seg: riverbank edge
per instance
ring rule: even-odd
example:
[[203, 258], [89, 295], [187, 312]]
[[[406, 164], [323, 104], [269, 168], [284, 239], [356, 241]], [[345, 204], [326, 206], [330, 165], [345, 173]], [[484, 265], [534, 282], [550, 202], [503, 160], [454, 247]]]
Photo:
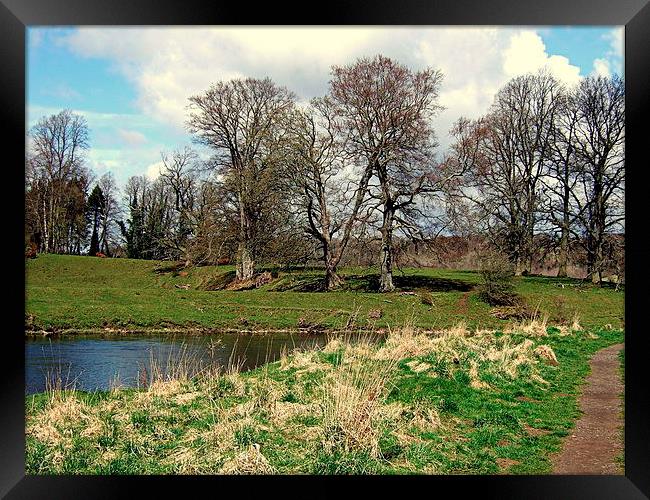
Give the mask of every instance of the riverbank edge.
[[[73, 328], [46, 330], [40, 329], [36, 330], [25, 328], [25, 338], [44, 337], [75, 336], [80, 335], [105, 336], [148, 335], [171, 334], [210, 335], [223, 334], [268, 335], [283, 334], [308, 335], [341, 335], [350, 334], [350, 329], [306, 328], [293, 328], [275, 329], [263, 328], [259, 329], [229, 328], [190, 327], [158, 328], [154, 327], [122, 328]], [[361, 334], [384, 334], [390, 329], [370, 329], [356, 328], [353, 332]], [[438, 331], [417, 330], [422, 333], [432, 334]]]

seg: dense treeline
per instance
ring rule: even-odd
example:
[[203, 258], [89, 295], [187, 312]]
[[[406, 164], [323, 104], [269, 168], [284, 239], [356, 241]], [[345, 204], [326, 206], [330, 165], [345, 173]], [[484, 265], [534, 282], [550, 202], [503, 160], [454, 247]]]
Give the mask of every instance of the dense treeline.
[[396, 258], [420, 248], [433, 255], [453, 235], [463, 241], [488, 241], [506, 255], [517, 275], [531, 272], [540, 258], [556, 255], [559, 276], [566, 276], [569, 265], [583, 259], [589, 275], [597, 283], [623, 240], [612, 235], [624, 234], [624, 82], [618, 77], [589, 76], [569, 88], [544, 71], [514, 78], [500, 89], [486, 115], [474, 120], [462, 118], [452, 127], [453, 145], [441, 156], [432, 119], [440, 112], [439, 93], [444, 74], [434, 69], [413, 71], [391, 59], [380, 56], [333, 68], [327, 93], [305, 105], [288, 89], [266, 79], [246, 78], [217, 83], [190, 99], [187, 128], [196, 142], [213, 153], [204, 160], [190, 147], [162, 154], [162, 170], [154, 181], [138, 176], [130, 178], [119, 201], [114, 179], [108, 174], [95, 181], [83, 160], [89, 145], [85, 120], [67, 110], [41, 120], [30, 131], [26, 178], [26, 229], [30, 244], [40, 252], [105, 254], [135, 258], [183, 260], [188, 264], [235, 262], [238, 280], [250, 280], [261, 263], [299, 264], [320, 261], [324, 267], [326, 288], [335, 288], [340, 282], [337, 266], [369, 259], [380, 267], [380, 290], [393, 291], [392, 273]]

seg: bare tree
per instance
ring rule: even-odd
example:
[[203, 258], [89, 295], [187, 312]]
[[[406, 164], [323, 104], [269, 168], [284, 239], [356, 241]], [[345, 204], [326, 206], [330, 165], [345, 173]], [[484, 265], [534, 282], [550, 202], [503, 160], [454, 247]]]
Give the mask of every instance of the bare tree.
[[333, 68], [330, 93], [334, 111], [338, 117], [341, 128], [347, 132], [346, 142], [349, 152], [367, 169], [365, 175], [374, 174], [378, 180], [374, 196], [381, 214], [380, 291], [392, 291], [394, 287], [392, 279], [393, 259], [393, 233], [396, 222], [403, 227], [410, 227], [411, 223], [406, 217], [400, 218], [397, 214], [414, 205], [417, 196], [428, 190], [433, 150], [436, 144], [430, 120], [441, 108], [437, 102], [442, 73], [431, 69], [414, 72], [384, 56], [378, 56], [372, 59], [364, 58], [351, 65]]
[[176, 255], [185, 257], [187, 266], [191, 261], [188, 257], [188, 247], [196, 222], [193, 217], [193, 213], [196, 193], [196, 167], [198, 160], [198, 156], [189, 146], [185, 148], [168, 153], [161, 153], [163, 167], [160, 173], [160, 178], [171, 190], [173, 194], [173, 207], [175, 222], [175, 228], [165, 239], [166, 244], [171, 248]]
[[580, 164], [576, 142], [576, 136], [579, 119], [579, 111], [575, 99], [575, 92], [568, 90], [558, 95], [558, 109], [552, 135], [551, 146], [552, 153], [548, 159], [548, 167], [542, 180], [544, 184], [541, 210], [551, 225], [551, 229], [559, 232], [558, 253], [558, 277], [567, 277], [570, 244], [575, 233], [577, 214], [574, 198], [577, 184], [579, 180], [578, 171]]
[[236, 253], [238, 234], [238, 224], [236, 211], [231, 211], [225, 206], [224, 201], [227, 197], [227, 193], [221, 184], [212, 178], [207, 178], [198, 184], [192, 217], [194, 222], [192, 238], [188, 242], [187, 256], [190, 261], [196, 264], [211, 263], [216, 264], [229, 260], [229, 256]]
[[112, 255], [114, 245], [116, 245], [116, 234], [115, 227], [120, 214], [120, 207], [118, 201], [119, 190], [116, 183], [112, 172], [107, 172], [99, 178], [98, 185], [103, 193], [104, 201], [104, 208], [101, 214], [99, 225], [99, 248], [101, 252], [108, 256]]
[[587, 255], [587, 267], [594, 283], [601, 283], [605, 259], [604, 251], [606, 234], [617, 228], [622, 231], [624, 218], [624, 198], [625, 164], [624, 148], [625, 132], [625, 88], [623, 79], [616, 76], [610, 78], [600, 77], [586, 77], [578, 86], [575, 99], [578, 112], [578, 125], [575, 136], [575, 142], [581, 166], [579, 173], [579, 189], [575, 190], [575, 201], [578, 208], [577, 216], [584, 231], [584, 245]]
[[499, 91], [488, 115], [476, 121], [460, 121], [455, 131], [460, 151], [463, 156], [459, 161], [472, 163], [473, 167], [468, 170], [460, 190], [463, 197], [471, 202], [485, 228], [504, 248], [517, 274], [527, 274], [531, 270], [534, 251], [534, 235], [539, 219], [542, 179], [551, 156], [554, 125], [558, 112], [562, 85], [546, 71], [515, 77]]
[[350, 239], [354, 225], [363, 206], [369, 178], [371, 174], [371, 168], [361, 169], [360, 174], [353, 164], [346, 162], [345, 145], [336, 123], [336, 117], [332, 109], [332, 102], [327, 98], [313, 100], [309, 109], [296, 111], [291, 122], [292, 139], [289, 145], [293, 168], [289, 171], [291, 184], [297, 192], [296, 198], [299, 209], [299, 216], [304, 214], [304, 224], [305, 232], [316, 240], [322, 254], [321, 258], [325, 267], [325, 289], [331, 290], [341, 285], [342, 281], [336, 270]]
[[263, 214], [274, 208], [279, 190], [277, 171], [282, 165], [274, 155], [280, 149], [275, 144], [283, 134], [287, 114], [291, 111], [295, 99], [293, 94], [285, 88], [275, 85], [269, 78], [261, 79], [248, 78], [215, 83], [205, 93], [190, 98], [191, 113], [188, 122], [189, 129], [199, 142], [209, 145], [216, 150], [215, 165], [223, 177], [223, 181], [235, 198], [239, 219], [237, 278], [241, 280], [250, 279], [254, 273], [257, 250], [256, 245], [263, 227]]
[[83, 165], [83, 152], [89, 147], [88, 138], [88, 128], [85, 118], [68, 110], [64, 110], [57, 114], [42, 118], [30, 131], [29, 142], [26, 194], [28, 209], [27, 213], [34, 218], [27, 223], [32, 227], [38, 242], [39, 252], [80, 252], [85, 238], [86, 227], [85, 218], [85, 201], [90, 181], [90, 173]]

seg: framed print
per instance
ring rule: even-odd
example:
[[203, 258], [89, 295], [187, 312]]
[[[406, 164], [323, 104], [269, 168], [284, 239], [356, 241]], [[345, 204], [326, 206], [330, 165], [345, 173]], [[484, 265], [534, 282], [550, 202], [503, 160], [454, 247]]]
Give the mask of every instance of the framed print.
[[644, 321], [646, 278], [643, 206], [646, 178], [643, 123], [647, 113], [650, 7], [642, 0], [534, 4], [530, 2], [337, 3], [320, 6], [315, 19], [273, 4], [257, 8], [204, 2], [57, 2], [2, 0], [3, 104], [6, 126], [6, 233], [10, 254], [5, 269], [17, 272], [7, 288], [6, 368], [2, 383], [3, 464], [0, 491], [9, 498], [35, 497], [118, 496], [134, 485], [185, 493], [188, 485], [241, 488], [274, 487], [329, 496], [351, 483], [402, 494], [413, 486], [455, 494], [473, 490], [494, 498], [646, 498], [650, 495]]

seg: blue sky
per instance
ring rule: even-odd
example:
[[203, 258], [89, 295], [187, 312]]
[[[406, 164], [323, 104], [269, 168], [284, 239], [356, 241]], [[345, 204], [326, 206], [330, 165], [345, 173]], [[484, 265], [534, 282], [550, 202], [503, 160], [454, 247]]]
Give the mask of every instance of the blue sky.
[[91, 132], [88, 163], [98, 176], [110, 170], [122, 186], [131, 175], [148, 175], [154, 179], [160, 165], [160, 152], [188, 145], [191, 139], [184, 129], [188, 97], [207, 88], [211, 82], [242, 76], [268, 76], [295, 91], [302, 101], [326, 92], [330, 65], [352, 63], [357, 57], [382, 53], [416, 69], [428, 66], [440, 68], [446, 74], [440, 100], [447, 107], [435, 124], [443, 149], [448, 143], [447, 129], [458, 116], [477, 116], [486, 111], [496, 90], [512, 76], [546, 66], [568, 85], [593, 72], [602, 74], [623, 73], [623, 28], [606, 27], [566, 27], [470, 28], [458, 27], [404, 28], [264, 28], [200, 27], [182, 28], [32, 27], [28, 28], [27, 73], [27, 114], [29, 127], [43, 116], [68, 108], [85, 116]]

